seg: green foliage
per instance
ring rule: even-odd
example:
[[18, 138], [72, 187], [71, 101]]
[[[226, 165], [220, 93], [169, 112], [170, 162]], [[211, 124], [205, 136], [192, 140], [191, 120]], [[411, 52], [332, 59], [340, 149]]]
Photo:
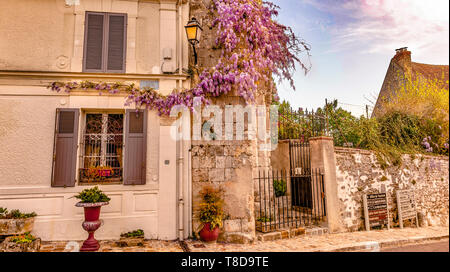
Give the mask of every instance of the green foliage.
[[276, 197], [285, 196], [287, 191], [287, 185], [286, 181], [282, 180], [274, 180], [273, 182], [273, 186], [275, 194]]
[[137, 229], [139, 230], [136, 230], [129, 232], [121, 234], [121, 237], [132, 238], [140, 237], [144, 237], [144, 231], [141, 229]]
[[31, 243], [36, 240], [36, 238], [28, 232], [25, 233], [21, 235], [13, 236], [11, 240], [13, 242], [17, 244], [27, 244]]
[[210, 223], [211, 230], [215, 229], [217, 226], [222, 227], [222, 221], [224, 216], [223, 209], [223, 201], [220, 195], [220, 190], [216, 190], [209, 186], [205, 186], [200, 193], [202, 200], [200, 204], [199, 214], [199, 218], [200, 222], [205, 223]]
[[425, 136], [423, 127], [421, 125], [421, 120], [416, 116], [407, 115], [403, 113], [399, 112], [392, 112], [378, 119], [380, 136], [383, 142], [388, 145], [398, 147], [404, 150], [414, 150], [418, 147], [420, 148], [421, 141]]
[[16, 209], [8, 213], [8, 212], [7, 208], [4, 208], [0, 207], [0, 219], [22, 219], [29, 218], [37, 216], [38, 215], [34, 212], [30, 213], [23, 213]]
[[92, 188], [84, 190], [74, 197], [78, 199], [83, 203], [90, 203], [109, 202], [110, 198], [105, 194], [96, 186]]
[[391, 91], [389, 96], [385, 97], [381, 97], [383, 103], [382, 114], [388, 114], [394, 112], [400, 112], [412, 116], [416, 116], [428, 120], [432, 120], [433, 125], [439, 130], [439, 139], [434, 139], [438, 145], [442, 145], [448, 142], [449, 134], [449, 99], [448, 80], [446, 80], [444, 74], [433, 79], [417, 75], [413, 78], [407, 74], [403, 85], [398, 89]]
[[279, 106], [278, 110], [279, 116], [279, 139], [292, 139], [301, 136], [306, 139], [313, 136], [319, 136], [324, 135], [326, 122], [323, 112], [317, 112], [315, 113], [302, 110], [304, 109], [293, 110], [289, 102], [285, 101], [281, 103], [276, 102], [275, 104]]
[[263, 222], [263, 223], [267, 222], [271, 222], [272, 220], [272, 218], [270, 217], [262, 216], [258, 218], [257, 221], [259, 222]]
[[325, 112], [329, 119], [329, 127], [334, 139], [335, 146], [349, 146], [357, 148], [368, 149], [376, 151], [378, 162], [382, 169], [386, 168], [390, 165], [398, 166], [402, 164], [402, 154], [406, 154], [425, 153], [424, 144], [424, 138], [431, 139], [427, 141], [433, 146], [433, 152], [439, 154], [448, 154], [448, 139], [444, 130], [448, 127], [448, 123], [445, 125], [439, 120], [423, 116], [416, 115], [402, 111], [389, 111], [379, 118], [367, 118], [363, 116], [359, 118], [352, 116], [350, 112], [344, 110], [338, 106], [338, 102], [336, 100], [322, 108], [318, 108], [317, 112]]
[[360, 141], [360, 139], [357, 128], [357, 123], [358, 119], [349, 112], [337, 106], [339, 101], [335, 100], [333, 102], [326, 105], [323, 109], [320, 108], [316, 111], [325, 113], [328, 117], [328, 124], [331, 131], [334, 137], [335, 145], [338, 146], [343, 146], [351, 142], [354, 145]]

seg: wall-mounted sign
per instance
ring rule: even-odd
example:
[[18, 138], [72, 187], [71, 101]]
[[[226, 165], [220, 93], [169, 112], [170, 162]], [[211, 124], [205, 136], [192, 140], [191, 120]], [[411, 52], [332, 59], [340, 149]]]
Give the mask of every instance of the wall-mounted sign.
[[399, 190], [396, 192], [397, 200], [397, 204], [398, 212], [400, 227], [403, 228], [403, 221], [406, 220], [411, 219], [415, 219], [416, 225], [418, 227], [419, 227], [418, 222], [418, 218], [415, 199], [414, 190]]
[[378, 194], [367, 194], [363, 196], [364, 211], [365, 215], [365, 220], [366, 230], [369, 231], [372, 227], [376, 227], [381, 226], [379, 227], [387, 226], [388, 230], [390, 228], [389, 223], [389, 217], [387, 196], [386, 193], [380, 193]]

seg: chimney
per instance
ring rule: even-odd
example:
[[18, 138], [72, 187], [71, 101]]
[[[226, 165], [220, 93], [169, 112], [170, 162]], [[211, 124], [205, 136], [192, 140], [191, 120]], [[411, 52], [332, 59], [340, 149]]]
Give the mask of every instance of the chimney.
[[401, 47], [403, 48], [396, 49], [396, 54], [393, 58], [392, 60], [394, 61], [406, 71], [404, 72], [411, 72], [411, 66], [412, 68], [411, 59], [411, 51], [407, 51], [408, 47]]

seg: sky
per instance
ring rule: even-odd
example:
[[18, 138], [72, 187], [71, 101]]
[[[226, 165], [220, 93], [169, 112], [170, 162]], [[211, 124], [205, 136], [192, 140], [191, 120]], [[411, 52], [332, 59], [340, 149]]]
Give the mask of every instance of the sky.
[[449, 0], [279, 0], [270, 0], [281, 8], [277, 19], [280, 23], [292, 27], [293, 31], [311, 46], [311, 57], [302, 56], [302, 60], [311, 65], [311, 71], [306, 75], [298, 68], [294, 78], [296, 88], [295, 92], [286, 81], [278, 84], [279, 97], [289, 101], [294, 108], [300, 107], [309, 109], [323, 106], [326, 100], [338, 99], [340, 106], [358, 116], [365, 113], [365, 105], [369, 105], [369, 114], [375, 102], [382, 85], [389, 64], [397, 48], [406, 47], [412, 52], [412, 62], [449, 65]]

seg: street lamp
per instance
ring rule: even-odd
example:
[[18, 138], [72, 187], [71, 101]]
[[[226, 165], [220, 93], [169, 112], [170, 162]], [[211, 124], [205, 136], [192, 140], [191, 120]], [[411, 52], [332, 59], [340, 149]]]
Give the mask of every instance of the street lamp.
[[185, 27], [187, 38], [190, 44], [192, 45], [195, 59], [195, 65], [197, 65], [197, 53], [195, 47], [199, 42], [200, 40], [202, 30], [203, 30], [196, 18], [193, 17], [188, 23]]

